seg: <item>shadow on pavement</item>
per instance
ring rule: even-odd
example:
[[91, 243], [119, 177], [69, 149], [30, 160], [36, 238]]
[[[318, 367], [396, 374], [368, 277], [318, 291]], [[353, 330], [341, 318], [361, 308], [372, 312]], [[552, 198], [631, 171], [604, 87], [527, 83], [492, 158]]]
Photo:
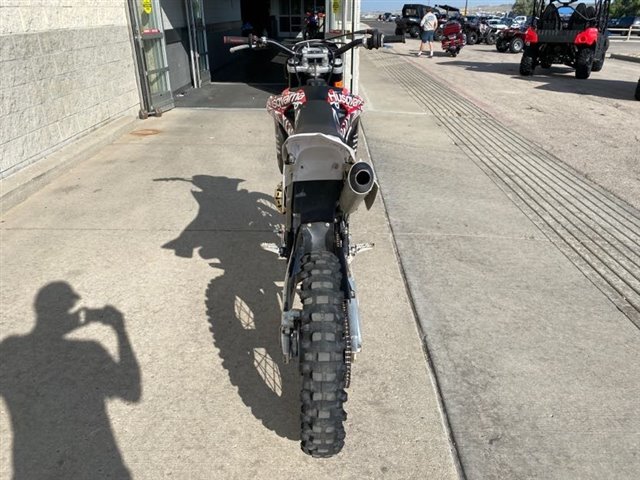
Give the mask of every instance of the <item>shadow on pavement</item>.
[[492, 63], [457, 61], [443, 63], [439, 65], [463, 67], [470, 71], [476, 71], [494, 73], [499, 73], [512, 76], [514, 80], [540, 83], [534, 88], [538, 89], [564, 93], [569, 93], [621, 100], [633, 100], [633, 93], [637, 82], [596, 78], [599, 74], [595, 71], [589, 79], [581, 80], [575, 78], [574, 69], [567, 67], [555, 65], [548, 69], [537, 68], [534, 76], [524, 77], [519, 74], [519, 55], [513, 55], [518, 58], [518, 63]]
[[35, 307], [37, 317], [34, 329], [26, 335], [8, 337], [0, 345], [0, 393], [9, 409], [14, 439], [13, 450], [14, 480], [99, 478], [130, 479], [131, 475], [124, 463], [112, 431], [106, 407], [106, 400], [115, 396], [130, 402], [139, 402], [141, 395], [140, 370], [126, 333], [123, 316], [117, 309], [107, 306], [100, 310], [86, 311], [87, 321], [98, 321], [113, 328], [118, 338], [119, 361], [115, 362], [106, 350], [97, 342], [64, 338], [69, 333], [82, 327], [79, 310], [72, 311], [80, 297], [67, 282], [54, 282], [46, 285], [36, 294]]
[[285, 265], [276, 254], [261, 249], [261, 243], [275, 241], [273, 230], [279, 215], [268, 196], [258, 192], [252, 192], [240, 188], [241, 179], [198, 175], [190, 179], [175, 178], [157, 179], [153, 181], [186, 181], [198, 189], [191, 192], [199, 205], [199, 213], [178, 237], [163, 246], [182, 258], [190, 258], [195, 252], [213, 268], [223, 272], [210, 281], [205, 293], [205, 302], [213, 340], [233, 385], [237, 387], [239, 396], [263, 425], [282, 437], [297, 440], [299, 436], [299, 375], [295, 365], [284, 365], [278, 336], [281, 311], [279, 297], [281, 289], [275, 283], [283, 279]]

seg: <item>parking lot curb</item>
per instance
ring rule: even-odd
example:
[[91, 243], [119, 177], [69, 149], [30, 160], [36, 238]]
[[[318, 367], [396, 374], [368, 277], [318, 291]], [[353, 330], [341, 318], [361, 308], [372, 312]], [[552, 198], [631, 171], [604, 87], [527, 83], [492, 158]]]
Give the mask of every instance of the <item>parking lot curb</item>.
[[611, 53], [611, 58], [638, 63], [640, 63], [640, 56], [626, 55], [625, 54]]

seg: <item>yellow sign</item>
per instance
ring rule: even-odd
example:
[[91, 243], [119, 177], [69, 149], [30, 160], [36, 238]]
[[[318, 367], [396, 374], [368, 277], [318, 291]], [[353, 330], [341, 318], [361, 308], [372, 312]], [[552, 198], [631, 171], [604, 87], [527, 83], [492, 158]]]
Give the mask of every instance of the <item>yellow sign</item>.
[[146, 14], [151, 14], [152, 10], [152, 0], [142, 0], [142, 4], [143, 10]]
[[339, 12], [340, 8], [340, 0], [333, 0], [332, 5], [332, 10], [334, 14], [337, 14]]

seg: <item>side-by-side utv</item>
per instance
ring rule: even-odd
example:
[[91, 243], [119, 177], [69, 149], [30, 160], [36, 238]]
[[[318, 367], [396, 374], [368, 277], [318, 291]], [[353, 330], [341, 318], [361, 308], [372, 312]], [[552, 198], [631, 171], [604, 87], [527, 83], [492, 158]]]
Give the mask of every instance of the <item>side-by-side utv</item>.
[[[549, 68], [554, 64], [562, 64], [575, 68], [576, 79], [587, 79], [592, 71], [596, 72], [602, 69], [609, 43], [606, 33], [606, 27], [608, 23], [610, 0], [597, 0], [588, 6], [575, 0], [569, 1], [552, 0], [547, 4], [542, 0], [534, 0], [532, 24], [525, 33], [525, 46], [520, 65], [520, 74], [524, 76], [533, 75], [536, 67]], [[571, 14], [562, 18], [559, 12], [559, 7]]]

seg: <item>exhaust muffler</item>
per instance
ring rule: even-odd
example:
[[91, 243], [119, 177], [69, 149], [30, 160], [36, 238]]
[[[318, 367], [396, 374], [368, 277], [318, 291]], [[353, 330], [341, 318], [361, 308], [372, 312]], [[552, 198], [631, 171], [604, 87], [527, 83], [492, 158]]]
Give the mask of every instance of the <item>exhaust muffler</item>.
[[[374, 198], [377, 190], [374, 171], [370, 164], [361, 161], [352, 165], [349, 171], [343, 188], [340, 196], [339, 203], [342, 211], [348, 215], [355, 212], [365, 198], [372, 193]], [[370, 208], [374, 199], [367, 199], [367, 207]]]

